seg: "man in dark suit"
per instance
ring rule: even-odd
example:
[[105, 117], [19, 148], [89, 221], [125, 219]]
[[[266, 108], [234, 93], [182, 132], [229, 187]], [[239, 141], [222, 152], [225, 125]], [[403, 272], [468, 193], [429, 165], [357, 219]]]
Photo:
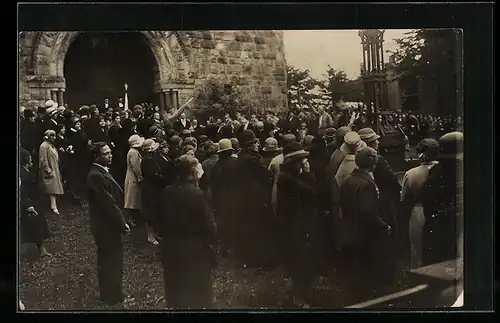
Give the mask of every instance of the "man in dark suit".
[[100, 298], [102, 302], [108, 305], [119, 305], [125, 301], [122, 289], [123, 265], [123, 254], [122, 235], [131, 231], [122, 212], [122, 207], [124, 204], [124, 192], [109, 172], [108, 168], [111, 164], [112, 158], [111, 150], [107, 144], [103, 143], [95, 143], [92, 149], [93, 164], [87, 177], [89, 210], [91, 231], [95, 241], [97, 249], [97, 272]]
[[187, 129], [188, 130], [191, 128], [191, 124], [189, 120], [186, 117], [186, 115], [183, 111], [180, 115], [180, 116], [179, 120], [175, 121], [174, 124], [174, 129], [179, 133], [183, 130]]
[[295, 110], [290, 110], [289, 113], [288, 118], [280, 120], [277, 127], [281, 129], [281, 134], [285, 134], [290, 133], [297, 135], [297, 133], [300, 128], [300, 124], [301, 124], [300, 120], [296, 115]]

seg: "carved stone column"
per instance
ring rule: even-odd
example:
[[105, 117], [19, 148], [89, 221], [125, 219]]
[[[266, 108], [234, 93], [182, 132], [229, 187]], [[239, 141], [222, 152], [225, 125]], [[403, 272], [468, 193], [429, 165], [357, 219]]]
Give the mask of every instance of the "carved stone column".
[[58, 89], [51, 89], [51, 100], [55, 102], [58, 102]]
[[165, 107], [165, 97], [163, 91], [161, 91], [158, 93], [159, 97], [159, 105], [161, 114], [164, 114], [166, 110]]
[[59, 91], [57, 93], [57, 101], [60, 106], [63, 106], [64, 104], [64, 89], [59, 89]]
[[179, 107], [178, 102], [179, 104], [178, 91], [170, 90], [172, 103], [172, 107], [173, 107], [175, 111], [177, 111]]

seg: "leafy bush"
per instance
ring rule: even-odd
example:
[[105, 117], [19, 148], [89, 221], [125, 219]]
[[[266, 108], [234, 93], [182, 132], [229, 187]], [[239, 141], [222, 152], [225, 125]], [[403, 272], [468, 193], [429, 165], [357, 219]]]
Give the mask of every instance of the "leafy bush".
[[223, 118], [225, 114], [230, 114], [233, 118], [237, 111], [246, 114], [259, 113], [265, 105], [263, 97], [258, 94], [252, 95], [250, 86], [245, 84], [245, 79], [234, 77], [229, 84], [213, 79], [208, 80], [197, 92], [192, 112], [195, 117], [202, 122], [207, 120], [211, 116]]

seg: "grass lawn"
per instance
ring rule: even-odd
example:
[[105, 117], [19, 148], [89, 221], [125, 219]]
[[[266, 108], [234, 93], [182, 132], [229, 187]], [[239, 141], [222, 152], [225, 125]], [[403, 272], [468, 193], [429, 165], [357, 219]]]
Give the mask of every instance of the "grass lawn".
[[[95, 245], [90, 233], [86, 206], [68, 207], [60, 206], [61, 215], [48, 214], [47, 218], [53, 237], [47, 241], [47, 248], [54, 256], [50, 258], [38, 259], [36, 249], [33, 245], [21, 245], [20, 262], [20, 297], [28, 310], [95, 310], [104, 309], [98, 298], [97, 289]], [[284, 273], [284, 269], [277, 269], [271, 272], [260, 272], [255, 270], [235, 269], [227, 259], [220, 259], [218, 268], [214, 273], [214, 282], [215, 300], [217, 308], [292, 308], [291, 283]], [[162, 273], [156, 247], [146, 243], [146, 233], [136, 229], [126, 239], [124, 250], [124, 292], [133, 299], [129, 306], [131, 310], [165, 309]], [[340, 292], [340, 279], [333, 271], [317, 279], [314, 285], [311, 307], [338, 308], [347, 306], [348, 292]], [[403, 289], [404, 282], [400, 280], [394, 288]]]

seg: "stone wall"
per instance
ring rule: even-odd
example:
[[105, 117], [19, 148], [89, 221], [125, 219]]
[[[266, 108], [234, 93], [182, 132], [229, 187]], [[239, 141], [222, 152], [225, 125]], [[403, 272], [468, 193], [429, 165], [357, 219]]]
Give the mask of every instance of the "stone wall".
[[244, 89], [258, 100], [263, 99], [267, 101], [267, 109], [283, 109], [287, 106], [286, 97], [286, 65], [284, 53], [283, 31], [266, 31], [260, 30], [246, 31], [238, 30], [236, 31], [207, 31], [191, 32], [192, 62], [192, 71], [195, 82], [195, 89], [201, 86], [206, 80], [213, 79], [229, 84], [234, 77], [241, 78]]
[[[155, 90], [161, 95], [172, 89], [177, 91], [180, 105], [187, 100], [210, 79], [215, 79], [224, 84], [230, 84], [234, 78], [239, 78], [245, 92], [269, 109], [280, 110], [286, 108], [286, 63], [284, 53], [283, 32], [274, 30], [236, 30], [232, 31], [196, 31], [176, 32], [174, 38], [171, 32], [142, 32], [158, 60], [159, 73], [162, 77], [158, 80]], [[77, 33], [61, 32], [40, 33], [32, 32], [22, 32], [19, 38], [19, 105], [36, 105], [49, 98], [53, 89], [63, 92], [65, 88], [65, 81], [62, 70], [65, 52]]]

